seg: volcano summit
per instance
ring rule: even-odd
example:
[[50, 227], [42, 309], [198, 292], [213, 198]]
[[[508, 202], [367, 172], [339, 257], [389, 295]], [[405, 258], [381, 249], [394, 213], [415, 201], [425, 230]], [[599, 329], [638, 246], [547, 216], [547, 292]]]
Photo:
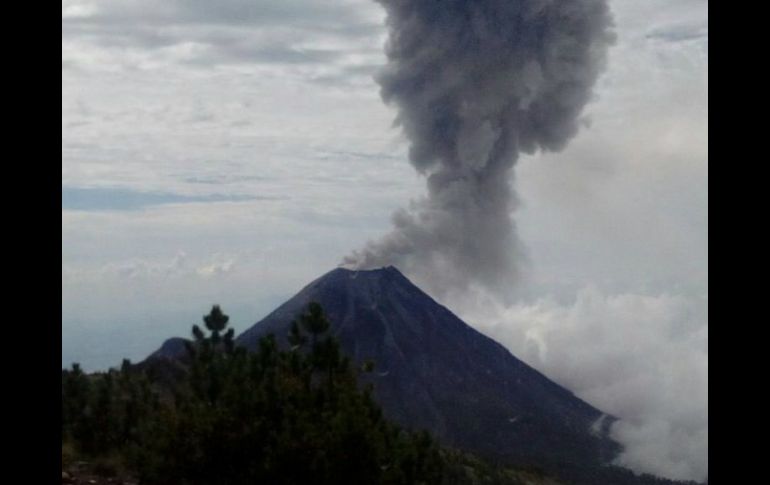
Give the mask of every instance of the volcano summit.
[[343, 351], [356, 362], [372, 359], [376, 367], [368, 380], [373, 384], [374, 394], [387, 416], [406, 427], [428, 430], [448, 445], [493, 457], [512, 459], [521, 463], [601, 464], [610, 461], [621, 447], [607, 436], [613, 418], [594, 408], [515, 357], [501, 345], [472, 328], [413, 284], [393, 266], [374, 270], [356, 271], [338, 268], [320, 277], [236, 339], [236, 343], [250, 349], [255, 349], [260, 338], [272, 333], [284, 344], [291, 323], [312, 300], [320, 303], [331, 323], [331, 331], [340, 341]]

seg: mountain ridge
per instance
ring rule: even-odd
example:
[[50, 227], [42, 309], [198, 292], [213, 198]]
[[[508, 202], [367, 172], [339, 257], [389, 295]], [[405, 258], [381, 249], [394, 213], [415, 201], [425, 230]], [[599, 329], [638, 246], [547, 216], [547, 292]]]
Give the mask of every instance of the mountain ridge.
[[[343, 352], [357, 364], [371, 360], [375, 362], [375, 372], [360, 374], [359, 381], [372, 386], [374, 397], [388, 419], [413, 430], [426, 429], [448, 448], [468, 452], [500, 465], [544, 470], [576, 485], [603, 483], [609, 485], [695, 484], [636, 474], [629, 470], [610, 465], [623, 448], [609, 436], [610, 427], [618, 419], [595, 408], [518, 358], [502, 345], [464, 322], [410, 281], [393, 266], [370, 270], [334, 269], [307, 284], [296, 294], [238, 336], [235, 344], [254, 350], [262, 337], [273, 334], [278, 345], [286, 350], [290, 325], [313, 301], [320, 303], [331, 325], [329, 331], [339, 342]], [[136, 365], [152, 368], [171, 383], [184, 367], [186, 338], [170, 338], [143, 362]]]
[[427, 429], [448, 445], [490, 456], [513, 457], [524, 463], [542, 463], [545, 458], [573, 462], [607, 463], [618, 454], [621, 446], [609, 438], [608, 431], [615, 418], [593, 407], [517, 358], [502, 345], [467, 324], [412, 283], [393, 266], [361, 271], [337, 268], [312, 281], [295, 295], [236, 338], [236, 344], [254, 350], [260, 338], [272, 333], [283, 346], [290, 324], [312, 300], [321, 304], [331, 323], [331, 333], [338, 338], [344, 351], [356, 362], [373, 359], [377, 369], [366, 381], [374, 386], [374, 394], [387, 416], [406, 427]]

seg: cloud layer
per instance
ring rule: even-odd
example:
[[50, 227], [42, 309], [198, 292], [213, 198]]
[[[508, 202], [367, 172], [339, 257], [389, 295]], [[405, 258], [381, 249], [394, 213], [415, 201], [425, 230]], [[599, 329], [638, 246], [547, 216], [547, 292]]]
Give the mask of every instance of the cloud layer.
[[508, 347], [513, 353], [592, 404], [621, 419], [612, 428], [612, 436], [624, 444], [625, 450], [617, 462], [634, 470], [680, 479], [705, 479], [707, 475], [708, 429], [708, 350], [707, 303], [703, 298], [663, 294], [656, 295], [627, 293], [609, 294], [595, 287], [585, 287], [578, 292], [573, 302], [558, 302], [549, 298], [538, 299], [532, 303], [503, 307], [490, 300], [461, 310], [469, 321]]

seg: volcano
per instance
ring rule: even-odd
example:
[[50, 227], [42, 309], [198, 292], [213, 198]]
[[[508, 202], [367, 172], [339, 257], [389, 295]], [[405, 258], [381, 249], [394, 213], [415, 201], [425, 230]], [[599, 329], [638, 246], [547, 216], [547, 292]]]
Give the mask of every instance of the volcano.
[[514, 356], [506, 348], [468, 325], [412, 283], [393, 266], [374, 270], [357, 271], [338, 268], [316, 279], [270, 314], [237, 337], [236, 343], [249, 349], [256, 349], [260, 338], [272, 333], [284, 346], [291, 322], [313, 301], [321, 304], [331, 324], [331, 331], [340, 342], [343, 350], [354, 362], [375, 361], [375, 370], [365, 378], [373, 387], [374, 395], [387, 417], [410, 429], [426, 429], [446, 445], [497, 459], [535, 465], [598, 465], [610, 461], [620, 450], [620, 445], [608, 437], [609, 428], [615, 419], [588, 404]]

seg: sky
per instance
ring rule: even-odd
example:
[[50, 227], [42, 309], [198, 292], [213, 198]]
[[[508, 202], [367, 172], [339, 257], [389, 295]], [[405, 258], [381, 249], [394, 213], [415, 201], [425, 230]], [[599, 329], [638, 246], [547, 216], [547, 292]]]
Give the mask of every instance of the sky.
[[[89, 371], [117, 365], [123, 357], [140, 361], [170, 336], [185, 336], [215, 302], [222, 305], [237, 333], [246, 329], [315, 278], [337, 266], [346, 255], [390, 231], [392, 213], [425, 195], [425, 183], [408, 162], [408, 141], [393, 123], [396, 111], [382, 102], [373, 74], [384, 64], [385, 10], [372, 0], [267, 0], [62, 1], [62, 367], [78, 361]], [[622, 419], [612, 432], [626, 447], [619, 464], [673, 478], [703, 479], [707, 476], [708, 426], [708, 3], [701, 0], [610, 0], [617, 40], [583, 115], [582, 129], [562, 151], [522, 156], [513, 170], [518, 201], [514, 216], [528, 263], [514, 302], [502, 303], [480, 289], [443, 303], [471, 325], [507, 346], [514, 354], [597, 407]]]

